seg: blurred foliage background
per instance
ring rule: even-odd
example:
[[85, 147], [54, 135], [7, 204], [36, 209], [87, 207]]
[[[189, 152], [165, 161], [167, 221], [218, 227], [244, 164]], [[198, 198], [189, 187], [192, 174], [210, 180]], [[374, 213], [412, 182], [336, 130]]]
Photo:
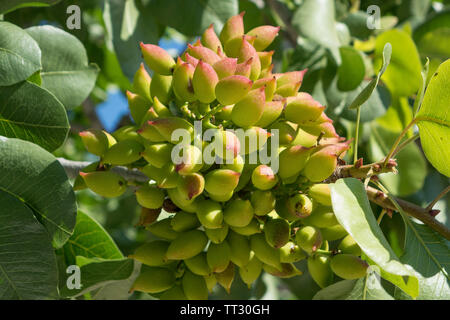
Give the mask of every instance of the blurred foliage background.
[[[412, 117], [413, 99], [420, 86], [421, 79], [420, 72], [428, 56], [430, 60], [429, 78], [441, 62], [450, 57], [450, 1], [411, 0], [174, 0], [64, 0], [51, 7], [25, 8], [8, 13], [2, 18], [24, 28], [49, 23], [75, 35], [85, 46], [90, 62], [96, 63], [101, 69], [94, 89], [88, 99], [79, 106], [68, 111], [71, 128], [69, 139], [54, 155], [73, 160], [97, 160], [85, 151], [77, 132], [89, 128], [104, 128], [109, 131], [130, 123], [124, 92], [131, 87], [130, 81], [142, 61], [138, 42], [159, 44], [175, 56], [183, 52], [188, 43], [193, 43], [212, 22], [217, 32], [230, 16], [245, 10], [244, 23], [247, 31], [258, 25], [269, 24], [281, 27], [280, 35], [267, 50], [274, 50], [274, 72], [308, 69], [300, 91], [310, 92], [315, 99], [327, 106], [326, 112], [333, 120], [339, 134], [350, 139], [354, 134], [356, 114], [348, 106], [365, 85], [378, 73], [381, 63], [383, 45], [390, 41], [393, 47], [391, 63], [377, 90], [362, 108], [362, 136], [360, 140], [360, 154], [366, 162], [379, 161], [387, 152], [395, 139]], [[78, 208], [100, 222], [110, 234], [125, 255], [130, 254], [136, 247], [149, 239], [149, 233], [135, 226], [139, 219], [139, 210], [135, 198], [130, 191], [118, 199], [105, 199], [87, 190], [77, 192]], [[448, 185], [448, 179], [437, 172], [426, 160], [420, 147], [421, 142], [417, 141], [398, 153], [399, 175], [380, 178], [394, 194], [420, 205], [425, 205]], [[319, 289], [306, 272], [305, 276], [284, 280], [265, 275], [251, 291], [237, 278], [229, 295], [220, 287], [214, 293], [212, 299], [310, 299]], [[400, 239], [405, 235], [399, 215], [382, 221], [382, 228], [394, 248], [401, 253]], [[80, 7], [82, 16], [80, 30], [68, 30], [66, 23], [69, 16], [67, 8], [74, 4]], [[436, 207], [442, 211], [437, 218], [449, 226], [448, 212], [449, 198], [440, 200]], [[149, 295], [134, 293], [129, 299], [152, 299]], [[373, 9], [379, 8], [379, 20], [370, 20], [377, 16]], [[368, 28], [368, 19], [378, 28]], [[299, 270], [306, 271], [306, 267], [300, 263]]]

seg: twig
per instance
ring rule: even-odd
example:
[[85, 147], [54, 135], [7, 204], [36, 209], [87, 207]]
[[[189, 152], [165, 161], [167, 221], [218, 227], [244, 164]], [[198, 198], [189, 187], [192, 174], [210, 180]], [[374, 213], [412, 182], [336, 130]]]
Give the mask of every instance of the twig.
[[407, 133], [412, 126], [416, 123], [417, 119], [418, 118], [414, 119], [404, 128], [404, 129], [397, 138], [392, 147], [389, 153], [386, 157], [384, 161], [383, 166], [385, 166], [393, 155], [400, 143], [402, 139]]
[[355, 164], [358, 159], [358, 149], [359, 139], [360, 123], [361, 111], [361, 107], [360, 105], [357, 109], [357, 114], [356, 125], [355, 136], [354, 155], [354, 162]]
[[447, 186], [433, 201], [425, 208], [429, 211], [432, 210], [433, 206], [444, 196], [450, 191], [450, 186]]
[[338, 166], [330, 177], [323, 182], [326, 183], [332, 183], [336, 181], [341, 178], [353, 177], [359, 179], [366, 179], [370, 175], [375, 175], [383, 173], [396, 173], [397, 169], [396, 168], [397, 164], [395, 160], [391, 159], [386, 166], [383, 166], [383, 161], [378, 162], [359, 166], [359, 162], [356, 162], [355, 165], [348, 165]]
[[394, 156], [410, 143], [414, 141], [418, 138], [419, 138], [419, 133], [414, 134], [414, 135], [403, 142], [396, 148], [392, 155], [392, 157]]
[[[395, 198], [397, 202], [404, 212], [413, 217], [421, 221], [437, 232], [443, 236], [448, 240], [450, 240], [450, 230], [443, 224], [434, 218], [430, 211], [417, 205], [401, 199]], [[385, 193], [375, 188], [368, 186], [366, 190], [369, 200], [373, 202], [386, 209], [398, 211], [394, 204]]]
[[[64, 168], [69, 178], [76, 178], [83, 169], [87, 166], [91, 164], [91, 162], [85, 161], [75, 161], [69, 160], [62, 158], [56, 158]], [[116, 173], [122, 176], [126, 180], [128, 181], [145, 182], [149, 180], [149, 178], [137, 169], [130, 169], [122, 166], [118, 166], [111, 169], [111, 170]]]

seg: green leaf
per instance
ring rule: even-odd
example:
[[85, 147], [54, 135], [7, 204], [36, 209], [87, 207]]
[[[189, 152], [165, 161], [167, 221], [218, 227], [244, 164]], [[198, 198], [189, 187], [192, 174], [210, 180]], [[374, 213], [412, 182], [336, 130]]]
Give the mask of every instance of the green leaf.
[[148, 12], [144, 10], [140, 10], [136, 5], [134, 0], [106, 0], [104, 3], [103, 17], [106, 29], [108, 33], [109, 47], [114, 50], [116, 54], [123, 72], [131, 82], [142, 61], [141, 51], [139, 46], [139, 42], [150, 43], [156, 44], [158, 41], [158, 27], [152, 15]]
[[420, 89], [416, 97], [413, 108], [413, 114], [416, 115], [423, 101], [424, 94], [427, 83], [428, 77], [430, 60], [426, 57], [426, 62], [422, 71], [421, 72], [422, 80]]
[[422, 57], [429, 57], [433, 59], [446, 60], [450, 55], [450, 10], [446, 9], [436, 14], [429, 19], [425, 20], [424, 23], [417, 27], [414, 31], [413, 37], [415, 42], [417, 45], [419, 52]]
[[[361, 106], [362, 110], [365, 110], [359, 115], [361, 116], [360, 121], [364, 123], [374, 120], [386, 114], [388, 108], [391, 102], [391, 98], [389, 92], [385, 87], [377, 86], [370, 96]], [[357, 89], [346, 93], [343, 101], [341, 117], [352, 121], [356, 121], [357, 117], [357, 110], [347, 108], [355, 99], [362, 91], [370, 81], [364, 80], [358, 85]]]
[[99, 70], [96, 64], [88, 64], [88, 59], [86, 51], [82, 43], [74, 36], [60, 29], [50, 26], [40, 26], [25, 29], [35, 40], [38, 44], [42, 52], [42, 69], [41, 74], [42, 82], [42, 86], [54, 94], [63, 104], [67, 108], [71, 108], [79, 106], [88, 96], [94, 87]]
[[394, 284], [413, 297], [417, 297], [419, 292], [418, 281], [414, 274], [411, 270], [401, 263], [384, 236], [382, 231], [378, 225], [372, 211], [362, 182], [354, 178], [339, 179], [336, 183], [330, 185], [333, 208], [338, 221], [355, 240], [369, 260], [377, 265], [381, 268], [381, 276]]
[[442, 63], [431, 79], [423, 99], [422, 105], [415, 119], [418, 125], [422, 146], [426, 157], [438, 171], [448, 177], [450, 177], [450, 114], [449, 109], [450, 93], [449, 89], [450, 85], [450, 59]]
[[37, 71], [41, 69], [41, 51], [37, 43], [22, 29], [8, 22], [0, 21], [0, 86], [8, 86], [25, 80]]
[[17, 139], [0, 137], [0, 190], [8, 193], [23, 202], [32, 209], [37, 218], [44, 226], [51, 238], [54, 247], [58, 248], [63, 245], [73, 232], [76, 219], [76, 202], [75, 195], [65, 172], [63, 168], [54, 156], [33, 143]]
[[57, 297], [57, 280], [58, 274], [55, 256], [48, 234], [41, 224], [37, 221], [29, 207], [24, 203], [6, 192], [0, 190], [0, 229], [1, 233], [0, 252], [0, 300], [28, 300], [49, 299]]
[[292, 19], [292, 26], [298, 31], [301, 36], [315, 41], [331, 51], [338, 65], [341, 63], [338, 49], [340, 45], [338, 34], [336, 28], [334, 0], [304, 0], [300, 7], [295, 12]]
[[136, 279], [140, 275], [141, 264], [135, 261], [133, 273], [132, 272], [131, 276], [123, 280], [114, 281], [106, 284], [97, 289], [90, 292], [91, 300], [127, 300], [131, 294], [129, 291]]
[[367, 24], [368, 14], [363, 11], [358, 11], [354, 12], [350, 12], [343, 21], [348, 27], [352, 36], [362, 40], [368, 38], [374, 31], [368, 28], [367, 29]]
[[385, 72], [382, 78], [394, 95], [403, 96], [409, 96], [416, 93], [420, 87], [421, 79], [421, 71], [422, 67], [417, 49], [413, 41], [408, 33], [402, 30], [395, 29], [382, 33], [376, 38], [374, 67], [381, 65], [383, 49], [386, 43], [392, 43], [392, 55], [389, 69]]
[[342, 64], [338, 67], [338, 80], [337, 85], [340, 91], [351, 91], [357, 88], [358, 86], [364, 78], [365, 72], [365, 67], [363, 59], [361, 55], [357, 50], [352, 47], [340, 47], [339, 49], [341, 56], [342, 60]]
[[[382, 182], [394, 195], [401, 196], [406, 196], [414, 193], [422, 189], [427, 173], [427, 165], [420, 149], [416, 144], [410, 143], [394, 156], [398, 164], [399, 171], [397, 174], [389, 173], [380, 174], [379, 177]], [[389, 152], [391, 147], [394, 143], [400, 132], [390, 131], [374, 122], [371, 126], [368, 149], [370, 161], [376, 162], [382, 160]]]
[[[416, 299], [437, 300], [450, 300], [450, 279], [449, 275], [450, 261], [450, 249], [449, 242], [444, 239], [433, 231], [428, 226], [416, 223], [410, 220], [410, 224], [407, 223], [407, 230], [405, 252], [401, 259], [403, 263], [411, 266], [414, 270], [416, 275], [419, 280], [419, 295]], [[411, 299], [398, 289], [396, 292], [396, 298]]]
[[383, 63], [380, 70], [378, 74], [359, 94], [353, 101], [350, 105], [348, 109], [357, 109], [367, 101], [370, 97], [377, 86], [380, 79], [390, 62], [391, 58], [392, 51], [392, 47], [390, 43], [385, 43], [383, 50]]
[[2, 1], [0, 4], [0, 14], [3, 14], [20, 8], [29, 7], [45, 7], [50, 6], [59, 2], [61, 0], [8, 0], [6, 1]]
[[79, 289], [70, 289], [66, 286], [60, 287], [60, 294], [64, 297], [75, 297], [112, 283], [129, 278], [132, 274], [134, 269], [134, 261], [131, 259], [105, 260], [101, 261], [96, 259], [92, 259], [81, 257], [77, 257], [77, 265], [80, 266], [81, 281], [80, 282], [82, 287]]
[[71, 255], [70, 260], [74, 261], [76, 256], [82, 256], [88, 258], [115, 259], [122, 259], [123, 255], [111, 237], [103, 227], [96, 221], [85, 213], [79, 211], [77, 215], [76, 224], [73, 234], [68, 240], [65, 245], [64, 248], [65, 253]]
[[[392, 131], [396, 131], [400, 134], [404, 129], [413, 119], [413, 111], [406, 97], [400, 97], [392, 96], [391, 104], [384, 115], [381, 117], [376, 119], [377, 124], [379, 124], [388, 130]], [[408, 131], [408, 137], [412, 134], [413, 130]]]
[[376, 274], [373, 272], [364, 277], [356, 280], [345, 280], [337, 282], [319, 291], [313, 298], [313, 300], [394, 300], [394, 298], [388, 294], [381, 284], [379, 279]]
[[171, 27], [188, 36], [194, 36], [201, 35], [210, 24], [214, 24], [215, 31], [218, 33], [221, 29], [223, 25], [230, 17], [239, 13], [239, 4], [237, 0], [223, 0], [219, 1], [213, 0], [192, 0], [188, 1], [182, 0], [173, 0], [169, 1], [163, 0], [151, 0], [147, 10], [152, 13], [155, 18], [162, 24]]
[[0, 87], [0, 135], [27, 140], [37, 144], [49, 151], [53, 151], [63, 144], [69, 132], [69, 124], [64, 106], [57, 100], [53, 94], [33, 83], [25, 81], [14, 85], [6, 87]]

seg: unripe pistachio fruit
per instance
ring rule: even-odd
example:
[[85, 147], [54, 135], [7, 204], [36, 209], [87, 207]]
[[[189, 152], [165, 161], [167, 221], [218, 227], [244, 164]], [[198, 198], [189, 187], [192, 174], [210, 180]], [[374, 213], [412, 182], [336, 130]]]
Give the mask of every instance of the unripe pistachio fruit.
[[232, 284], [234, 279], [235, 273], [235, 266], [233, 263], [229, 263], [226, 269], [223, 271], [215, 275], [216, 278], [218, 283], [226, 290], [229, 295], [230, 293], [231, 286]]
[[251, 221], [254, 215], [253, 208], [249, 200], [235, 199], [230, 202], [227, 206], [224, 211], [224, 221], [229, 225], [233, 227], [244, 227], [248, 225]]
[[175, 285], [175, 275], [173, 271], [169, 269], [161, 267], [147, 267], [142, 269], [140, 274], [134, 283], [131, 290], [133, 291], [135, 290], [148, 293], [157, 293], [162, 292], [169, 289]]
[[116, 143], [115, 138], [105, 131], [99, 130], [90, 129], [90, 130], [83, 131], [79, 133], [84, 145], [88, 152], [99, 156], [103, 156], [103, 155], [110, 147]]
[[223, 272], [227, 267], [230, 262], [230, 248], [227, 242], [224, 241], [218, 244], [212, 243], [211, 242], [208, 248], [206, 254], [207, 262], [209, 266], [213, 272], [218, 273]]
[[188, 259], [195, 256], [201, 252], [205, 247], [208, 241], [206, 236], [204, 232], [197, 230], [192, 230], [182, 233], [180, 233], [175, 240], [172, 241], [167, 251], [166, 255], [167, 259], [174, 260], [181, 260]]
[[238, 75], [231, 75], [220, 80], [217, 84], [215, 88], [215, 94], [218, 101], [223, 105], [231, 105], [236, 103], [240, 101], [243, 97], [247, 95], [252, 87], [252, 81], [244, 76]]
[[254, 210], [255, 215], [262, 216], [266, 215], [267, 214], [272, 211], [275, 207], [276, 199], [273, 193], [269, 191], [256, 190], [252, 192], [251, 197], [251, 203]]
[[311, 226], [307, 226], [300, 228], [297, 232], [295, 236], [295, 242], [305, 251], [310, 254], [318, 250], [322, 245], [323, 239], [319, 229], [317, 229]]
[[143, 186], [137, 190], [135, 194], [136, 196], [137, 202], [142, 206], [151, 209], [156, 209], [162, 207], [162, 205], [164, 201], [165, 196], [164, 191], [156, 187], [152, 186]]
[[348, 235], [342, 239], [338, 247], [338, 248], [342, 253], [347, 254], [352, 254], [357, 256], [361, 256], [362, 251], [358, 244], [356, 242], [351, 235]]
[[174, 231], [179, 232], [183, 232], [195, 229], [200, 226], [200, 223], [195, 214], [189, 213], [182, 211], [178, 211], [175, 215], [171, 220], [171, 226]]
[[259, 166], [255, 168], [252, 174], [252, 182], [254, 186], [258, 189], [263, 190], [267, 190], [271, 189], [276, 185], [278, 181], [278, 177], [273, 172], [272, 168], [266, 165], [259, 165]]
[[262, 271], [262, 269], [263, 263], [258, 259], [253, 251], [251, 251], [249, 261], [246, 265], [239, 268], [239, 272], [240, 276], [244, 283], [246, 283], [249, 289], [250, 289], [253, 282], [257, 280], [257, 279], [260, 275]]
[[176, 63], [174, 59], [163, 49], [158, 46], [151, 44], [144, 44], [141, 42], [140, 44], [142, 53], [145, 61], [148, 66], [153, 70], [158, 73], [162, 75], [171, 75]]
[[[154, 72], [150, 86], [150, 90], [151, 94], [153, 100], [155, 100], [155, 96], [162, 104], [167, 104], [171, 98], [173, 90], [172, 85], [172, 75], [162, 75]], [[159, 112], [156, 110], [155, 108], [156, 112]]]
[[282, 269], [281, 271], [277, 269], [272, 266], [265, 264], [263, 266], [264, 271], [274, 276], [281, 278], [291, 278], [297, 276], [302, 275], [302, 272], [296, 268], [293, 264], [289, 263], [281, 263], [281, 267]]
[[194, 274], [188, 270], [187, 270], [184, 275], [182, 279], [182, 285], [184, 293], [188, 300], [204, 300], [208, 299], [208, 289], [204, 277]]
[[264, 232], [267, 243], [273, 247], [277, 249], [283, 247], [289, 241], [290, 235], [290, 226], [288, 222], [284, 219], [276, 218], [278, 219], [271, 219], [266, 222], [264, 226]]
[[205, 252], [201, 252], [201, 253], [191, 258], [183, 260], [191, 272], [197, 275], [204, 276], [211, 274], [211, 269], [208, 264], [207, 261], [206, 253]]
[[282, 269], [280, 260], [279, 251], [268, 244], [263, 234], [255, 234], [250, 237], [250, 243], [251, 249], [255, 254], [258, 259], [262, 262], [271, 266], [281, 271]]
[[144, 244], [137, 248], [133, 254], [129, 256], [129, 257], [134, 259], [146, 265], [151, 266], [162, 266], [171, 263], [171, 261], [166, 260], [165, 257], [168, 248], [170, 244], [169, 242], [161, 240], [157, 240]]
[[312, 211], [313, 205], [311, 201], [306, 195], [297, 193], [289, 198], [288, 199], [287, 204], [286, 206], [288, 211], [293, 215], [300, 218], [304, 218], [308, 217], [311, 213]]
[[329, 188], [328, 184], [322, 184], [318, 183], [320, 184], [315, 184], [310, 187], [308, 193], [309, 196], [313, 199], [322, 204], [327, 206], [331, 206], [332, 205], [331, 200], [330, 188]]
[[144, 63], [141, 63], [139, 68], [135, 74], [134, 77], [132, 85], [132, 91], [150, 102], [152, 102], [150, 91], [151, 78], [145, 68]]
[[330, 266], [330, 259], [328, 256], [320, 255], [316, 254], [308, 258], [307, 263], [308, 270], [311, 276], [316, 283], [322, 288], [329, 286], [331, 284], [333, 277], [333, 273]]
[[339, 254], [334, 256], [331, 260], [331, 268], [334, 273], [340, 277], [348, 280], [357, 279], [365, 276], [369, 265], [364, 261], [358, 257], [354, 255], [350, 254]]
[[205, 228], [211, 229], [215, 229], [222, 228], [223, 224], [223, 213], [221, 205], [217, 202], [210, 200], [200, 200], [197, 205], [197, 216], [199, 220]]
[[122, 177], [115, 173], [110, 171], [97, 171], [93, 172], [85, 173], [80, 171], [80, 175], [84, 180], [88, 188], [94, 192], [104, 197], [108, 198], [117, 197], [121, 195], [126, 191], [127, 187], [127, 183]]
[[168, 218], [157, 221], [146, 227], [152, 234], [160, 238], [172, 241], [176, 239], [178, 237], [179, 233], [174, 230], [171, 225], [171, 222], [172, 218]]
[[280, 261], [283, 263], [291, 263], [299, 261], [306, 258], [308, 256], [302, 250], [299, 246], [292, 242], [287, 242], [284, 246], [280, 248]]
[[250, 244], [248, 238], [233, 231], [230, 231], [227, 237], [227, 241], [229, 245], [230, 249], [230, 258], [233, 263], [240, 267], [246, 266], [249, 261], [251, 249], [250, 248]]
[[205, 228], [205, 232], [209, 240], [213, 243], [218, 244], [223, 242], [227, 236], [229, 232], [229, 226], [225, 223], [221, 228], [211, 229]]

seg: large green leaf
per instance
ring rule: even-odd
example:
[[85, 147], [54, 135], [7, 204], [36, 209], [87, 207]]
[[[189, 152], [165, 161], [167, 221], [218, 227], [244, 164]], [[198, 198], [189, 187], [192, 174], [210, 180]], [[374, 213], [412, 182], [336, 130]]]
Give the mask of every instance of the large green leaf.
[[305, 0], [293, 15], [292, 24], [299, 34], [306, 38], [312, 39], [323, 46], [331, 50], [337, 63], [340, 64], [341, 60], [338, 49], [340, 42], [336, 28], [334, 0]]
[[424, 152], [427, 158], [437, 170], [448, 177], [450, 177], [450, 114], [449, 110], [450, 92], [450, 58], [440, 65], [438, 69], [431, 79], [423, 99], [422, 105], [416, 117], [417, 124], [419, 128], [421, 141]]
[[382, 55], [383, 59], [381, 60], [383, 61], [379, 72], [376, 77], [371, 80], [360, 92], [354, 99], [350, 105], [348, 109], [356, 109], [363, 105], [371, 96], [373, 92], [376, 88], [381, 77], [386, 70], [390, 62], [392, 53], [392, 47], [390, 43], [386, 43], [383, 48]]
[[[450, 266], [450, 249], [449, 242], [444, 239], [433, 231], [428, 226], [412, 222], [407, 225], [407, 234], [405, 244], [405, 252], [401, 259], [402, 262], [411, 266], [415, 271], [416, 276], [419, 280], [419, 295], [417, 299], [435, 300], [439, 299], [444, 300], [450, 300], [450, 278], [449, 274]], [[411, 299], [399, 290], [396, 293], [396, 298], [402, 298]]]
[[0, 135], [27, 140], [37, 144], [49, 151], [53, 151], [63, 144], [69, 131], [69, 124], [64, 106], [57, 100], [53, 94], [31, 82], [25, 81], [14, 85], [6, 87], [0, 87]]
[[[398, 153], [394, 156], [398, 164], [398, 174], [388, 173], [378, 175], [382, 182], [394, 194], [398, 196], [406, 196], [414, 193], [420, 190], [423, 186], [427, 173], [427, 166], [426, 161], [419, 148], [416, 144], [410, 143]], [[368, 151], [370, 160], [374, 162], [382, 160], [388, 154], [391, 147], [400, 133], [399, 132], [391, 131], [373, 122], [370, 127], [371, 128], [369, 140]]]
[[122, 280], [128, 279], [132, 275], [134, 268], [134, 260], [130, 259], [106, 260], [100, 260], [81, 257], [77, 257], [77, 265], [80, 266], [80, 273], [81, 277], [80, 281], [81, 287], [80, 289], [70, 289], [66, 286], [60, 287], [60, 295], [66, 297], [75, 297], [91, 291], [103, 286]]
[[440, 12], [428, 19], [415, 30], [413, 36], [419, 50], [421, 56], [443, 60], [450, 56], [450, 10]]
[[313, 300], [394, 300], [394, 298], [388, 294], [381, 284], [375, 273], [371, 273], [365, 277], [355, 280], [345, 280], [337, 282], [319, 291], [313, 298]]
[[15, 197], [4, 191], [0, 191], [0, 300], [37, 299], [57, 298], [57, 277], [58, 275], [55, 256], [49, 236], [45, 229], [36, 219], [30, 209], [27, 205]]
[[171, 27], [188, 36], [192, 36], [201, 35], [210, 24], [214, 24], [215, 31], [219, 32], [227, 19], [234, 15], [238, 14], [239, 5], [237, 0], [192, 0], [188, 1], [182, 0], [173, 0], [169, 1], [163, 0], [151, 0], [148, 9], [160, 23]]
[[339, 48], [342, 60], [342, 64], [338, 67], [338, 80], [337, 85], [340, 91], [351, 91], [357, 88], [363, 79], [365, 74], [365, 67], [363, 59], [360, 53], [354, 48], [349, 46]]
[[94, 87], [99, 70], [96, 64], [89, 64], [86, 51], [82, 43], [74, 36], [60, 29], [50, 26], [39, 26], [30, 28], [26, 30], [37, 42], [42, 52], [42, 70], [40, 74], [42, 79], [42, 86], [51, 92], [63, 103], [66, 108], [72, 108], [80, 105], [88, 96]]
[[102, 226], [96, 221], [85, 213], [78, 211], [76, 225], [72, 236], [68, 240], [64, 247], [65, 253], [71, 255], [71, 257], [74, 260], [76, 256], [82, 256], [88, 258], [115, 259], [120, 259], [124, 257], [121, 252], [110, 236]]
[[421, 81], [421, 71], [422, 67], [417, 49], [409, 34], [404, 30], [394, 30], [386, 31], [377, 37], [375, 49], [375, 59], [374, 63], [375, 67], [382, 65], [382, 55], [385, 44], [389, 42], [392, 46], [392, 55], [390, 65], [381, 78], [387, 85], [393, 94], [400, 96], [409, 96], [416, 93], [420, 87]]
[[54, 247], [60, 248], [72, 234], [76, 219], [76, 198], [64, 169], [53, 155], [33, 143], [13, 138], [0, 137], [0, 189], [19, 199], [32, 209], [39, 221], [43, 224], [51, 238]]
[[387, 280], [393, 283], [414, 298], [419, 295], [418, 281], [412, 270], [403, 265], [390, 246], [383, 233], [377, 223], [372, 211], [362, 182], [354, 178], [339, 179], [336, 183], [330, 185], [333, 208], [338, 221], [355, 240], [369, 260], [377, 265], [381, 268], [381, 276]]
[[104, 3], [103, 17], [108, 35], [110, 49], [114, 49], [123, 72], [127, 76], [129, 80], [132, 80], [134, 75], [142, 61], [142, 56], [139, 45], [140, 42], [157, 44], [158, 40], [158, 26], [153, 17], [148, 11], [140, 10], [136, 5], [135, 0], [106, 0]]
[[37, 43], [22, 29], [8, 22], [0, 21], [0, 86], [8, 86], [25, 80], [37, 71], [41, 69], [41, 51]]
[[27, 7], [43, 7], [50, 6], [59, 2], [61, 0], [8, 0], [0, 2], [0, 14], [3, 14], [20, 8]]

